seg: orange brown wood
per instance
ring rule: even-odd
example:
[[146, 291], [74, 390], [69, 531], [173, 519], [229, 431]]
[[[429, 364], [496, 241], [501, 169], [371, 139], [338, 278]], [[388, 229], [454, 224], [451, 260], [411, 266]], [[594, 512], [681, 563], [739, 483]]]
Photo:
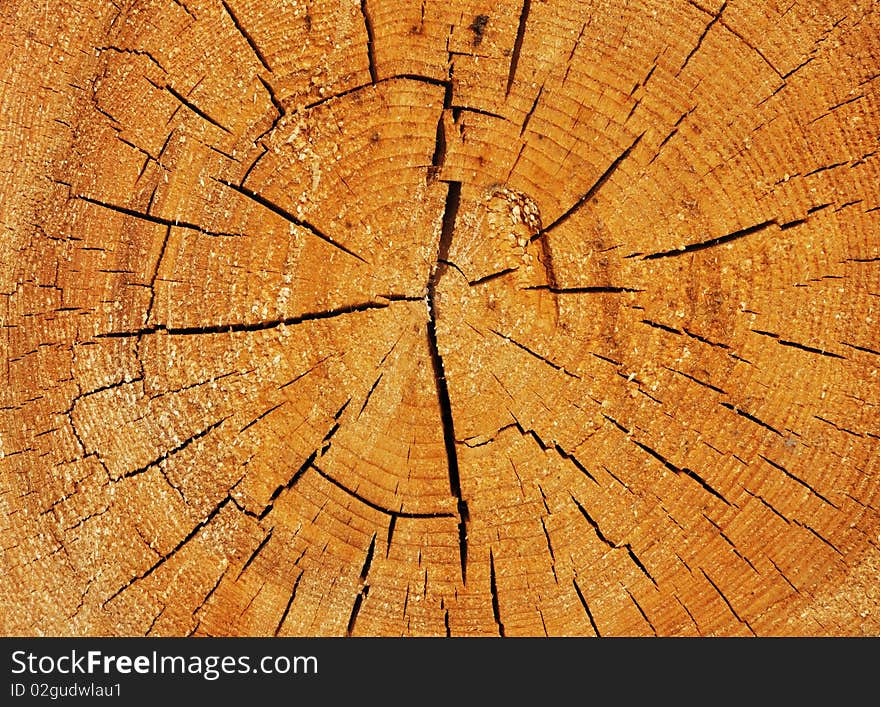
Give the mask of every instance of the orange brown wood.
[[880, 12], [871, 0], [766, 2], [704, 0], [298, 1], [224, 0], [10, 0], [0, 8], [0, 376], [0, 628], [5, 635], [852, 635], [880, 633], [880, 414]]

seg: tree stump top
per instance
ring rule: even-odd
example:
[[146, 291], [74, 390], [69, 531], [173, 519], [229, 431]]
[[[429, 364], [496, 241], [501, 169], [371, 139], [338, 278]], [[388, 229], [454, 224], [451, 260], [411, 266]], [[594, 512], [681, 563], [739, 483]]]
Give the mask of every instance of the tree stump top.
[[879, 16], [871, 0], [795, 4], [646, 0], [634, 4], [524, 0], [402, 3], [385, 0], [267, 3], [256, 0], [53, 1], [36, 4], [13, 0], [0, 9], [0, 145], [7, 160], [0, 174], [0, 480], [4, 634], [68, 635], [687, 635], [878, 634], [880, 363]]

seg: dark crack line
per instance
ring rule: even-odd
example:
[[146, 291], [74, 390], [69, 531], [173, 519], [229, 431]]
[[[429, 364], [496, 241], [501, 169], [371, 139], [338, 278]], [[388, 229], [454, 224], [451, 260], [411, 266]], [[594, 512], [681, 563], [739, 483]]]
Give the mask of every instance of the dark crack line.
[[656, 587], [658, 586], [657, 582], [634, 551], [630, 543], [616, 543], [610, 540], [602, 531], [598, 523], [575, 497], [571, 495], [573, 501], [580, 512], [591, 527], [599, 540], [611, 550], [626, 550], [628, 555], [633, 563], [652, 583]]
[[301, 380], [314, 371], [319, 366], [326, 361], [327, 361], [335, 356], [339, 356], [338, 352], [333, 354], [328, 354], [321, 359], [310, 368], [296, 375], [288, 381], [278, 386], [278, 390], [283, 390], [288, 387]]
[[108, 51], [119, 53], [146, 57], [153, 64], [166, 74], [168, 73], [164, 66], [148, 51], [139, 49], [127, 48], [122, 48], [114, 46], [101, 46], [95, 47], [95, 51], [102, 53]]
[[358, 413], [357, 418], [359, 419], [365, 410], [369, 402], [372, 395], [375, 391], [379, 384], [385, 372], [379, 374], [379, 375], [369, 390], [361, 407]]
[[781, 345], [801, 350], [806, 352], [813, 353], [827, 357], [846, 360], [845, 356], [824, 350], [781, 338], [779, 334], [766, 331], [753, 329], [752, 331], [760, 335], [775, 339]]
[[819, 540], [829, 547], [843, 559], [846, 560], [846, 555], [835, 545], [812, 527], [804, 522], [797, 520], [791, 521], [796, 525], [807, 530]]
[[[262, 142], [259, 146], [262, 148], [262, 152], [257, 156], [246, 170], [240, 181], [240, 184], [244, 184], [248, 179], [252, 172], [260, 161], [269, 151], [269, 150]], [[255, 143], [269, 133], [272, 128], [271, 127], [255, 140]], [[278, 116], [273, 122], [273, 126], [276, 125], [281, 116]]]
[[[125, 378], [108, 384], [102, 385], [94, 389], [77, 394], [72, 401], [74, 405], [83, 399], [103, 392], [135, 383], [143, 382], [143, 378], [140, 375], [133, 378]], [[181, 389], [181, 390], [203, 384], [203, 383], [191, 385]], [[74, 409], [71, 406], [71, 411]]]
[[392, 541], [397, 519], [397, 515], [392, 515], [389, 521], [386, 540], [386, 554], [385, 552], [386, 559], [389, 557]]
[[[665, 146], [679, 131], [680, 127], [683, 122], [695, 109], [694, 107], [682, 114], [675, 123], [672, 130], [667, 135], [660, 143], [655, 153], [649, 161], [649, 165], [652, 165], [660, 156]], [[638, 104], [638, 101], [632, 110], [634, 111]]]
[[[368, 581], [368, 577], [373, 559], [375, 548], [376, 538], [376, 534], [374, 533], [367, 551], [364, 563], [359, 578], [361, 587], [355, 599], [349, 619], [346, 632], [346, 637], [352, 636], [356, 625], [357, 618], [363, 602], [367, 597], [370, 587]], [[409, 587], [407, 587], [407, 603], [408, 597]]]
[[449, 79], [439, 79], [431, 77], [414, 74], [397, 74], [378, 79], [374, 82], [359, 85], [340, 91], [304, 105], [303, 110], [309, 110], [318, 107], [328, 102], [336, 100], [364, 90], [380, 84], [397, 80], [407, 80], [443, 88], [446, 94], [450, 91], [451, 85]]
[[689, 609], [687, 607], [677, 595], [673, 594], [676, 601], [681, 607], [687, 615], [694, 626], [699, 636], [703, 636], [702, 630], [700, 629], [699, 625]]
[[487, 437], [481, 434], [466, 438], [462, 440], [457, 440], [457, 442], [473, 449], [479, 447], [489, 444], [495, 441], [502, 432], [515, 427], [519, 427], [521, 433], [526, 434], [525, 430], [516, 423], [514, 422], [505, 425], [496, 430], [491, 437]]
[[158, 614], [154, 617], [144, 633], [144, 637], [149, 637], [156, 624], [163, 615], [166, 609], [167, 609], [167, 605], [163, 605]]
[[359, 493], [349, 488], [336, 479], [330, 474], [314, 464], [314, 460], [310, 460], [308, 466], [315, 470], [321, 477], [350, 496], [356, 499], [366, 506], [383, 514], [396, 518], [420, 519], [443, 518], [454, 518], [457, 516], [452, 513], [436, 512], [424, 512], [420, 513], [389, 509], [365, 497]]
[[497, 628], [500, 637], [505, 637], [505, 628], [501, 619], [496, 575], [494, 555], [490, 548], [490, 590], [492, 601], [493, 614]]
[[137, 581], [144, 579], [150, 575], [173, 557], [189, 543], [192, 539], [196, 537], [201, 530], [211, 523], [214, 519], [232, 499], [228, 495], [200, 522], [173, 548], [167, 553], [161, 556], [156, 562], [143, 572], [134, 576], [101, 604], [102, 608]]
[[[277, 96], [275, 89], [266, 79], [258, 74], [257, 79], [266, 91], [270, 101], [276, 111], [277, 115], [272, 121], [269, 127], [253, 140], [254, 145], [261, 144], [262, 140], [276, 129], [280, 121], [286, 116], [287, 112], [283, 104]], [[238, 184], [243, 185], [258, 161], [262, 156], [261, 154], [249, 167]], [[264, 150], [268, 151], [264, 144], [263, 146]]]
[[240, 34], [244, 39], [262, 66], [271, 74], [272, 70], [267, 61], [265, 56], [256, 43], [250, 33], [246, 31], [239, 19], [225, 0], [221, 0], [222, 5], [231, 19], [234, 25]]
[[[204, 596], [195, 609], [191, 612], [191, 616], [194, 617], [202, 611], [207, 603], [211, 598], [219, 587], [225, 577], [228, 570], [228, 566], [219, 576], [216, 581]], [[197, 629], [200, 624], [199, 620], [188, 635], [191, 636]]]
[[232, 416], [226, 416], [202, 430], [196, 433], [150, 462], [143, 466], [123, 474], [120, 478], [129, 478], [144, 473], [150, 469], [157, 467], [163, 462], [177, 454], [185, 449], [193, 443], [202, 438], [218, 427]]
[[713, 26], [721, 20], [724, 11], [727, 5], [727, 0], [725, 0], [718, 12], [713, 18], [705, 27], [693, 49], [687, 55], [683, 64], [676, 74], [677, 78], [687, 66], [692, 57], [695, 55], [702, 45], [706, 37]]
[[524, 41], [527, 22], [530, 11], [530, 0], [523, 0], [523, 3], [519, 19], [517, 33], [511, 55], [511, 60], [505, 93], [505, 97], [509, 95], [515, 79], [522, 47]]
[[195, 327], [170, 327], [160, 324], [132, 331], [105, 332], [95, 335], [95, 338], [134, 338], [163, 332], [169, 335], [177, 336], [208, 335], [216, 334], [261, 331], [286, 326], [293, 326], [305, 322], [335, 318], [339, 316], [371, 310], [386, 308], [390, 306], [390, 302], [368, 302], [315, 312], [310, 312], [293, 317], [255, 322], [237, 322]]
[[677, 369], [666, 366], [663, 367], [668, 370], [684, 377], [696, 383], [720, 394], [726, 395], [727, 393], [722, 389], [714, 385], [699, 379], [691, 375]]
[[198, 19], [194, 13], [180, 0], [172, 0], [172, 2], [183, 10], [193, 21]]
[[219, 232], [208, 230], [194, 223], [161, 217], [124, 206], [101, 201], [84, 195], [74, 195], [70, 198], [79, 200], [129, 216], [167, 227], [178, 227], [195, 231], [210, 237], [249, 237], [248, 233]]
[[353, 634], [362, 603], [367, 596], [369, 591], [369, 585], [364, 585], [356, 596], [350, 615], [346, 632], [346, 637], [351, 637]]
[[706, 579], [726, 605], [732, 614], [739, 622], [747, 627], [753, 636], [756, 635], [750, 624], [739, 615], [730, 602], [718, 586], [709, 576], [703, 568], [699, 569]]
[[501, 270], [470, 281], [468, 282], [469, 286], [475, 286], [484, 284], [498, 278], [500, 278], [518, 271], [519, 267], [509, 267]]
[[814, 418], [830, 426], [839, 431], [850, 435], [855, 437], [862, 438], [866, 435], [863, 434], [839, 425], [830, 420], [818, 415], [813, 415]]
[[760, 573], [751, 561], [739, 551], [735, 544], [724, 532], [721, 526], [708, 515], [704, 511], [702, 515], [716, 530], [721, 538], [725, 541], [737, 557], [743, 560], [756, 574], [760, 574]]
[[581, 197], [568, 209], [547, 226], [543, 228], [530, 239], [533, 241], [542, 237], [563, 223], [571, 217], [595, 197], [621, 165], [630, 155], [646, 133], [642, 133], [634, 139], [632, 143], [615, 159]]
[[269, 210], [290, 223], [306, 230], [316, 237], [364, 263], [369, 264], [367, 260], [353, 251], [329, 236], [310, 223], [300, 218], [256, 192], [227, 180], [214, 178], [213, 179]]
[[800, 590], [790, 580], [785, 574], [776, 562], [774, 562], [772, 558], [768, 557], [766, 558], [770, 563], [775, 568], [777, 572], [790, 587], [799, 595], [801, 594]]
[[652, 631], [654, 636], [657, 636], [658, 634], [656, 629], [641, 606], [632, 593], [629, 589], [622, 585], [621, 585], [639, 612], [646, 623], [648, 624]]
[[551, 539], [543, 516], [540, 520], [542, 528], [546, 541], [551, 560], [551, 569], [556, 585], [559, 581], [556, 570], [556, 558]]
[[360, 8], [364, 21], [365, 28], [367, 36], [367, 47], [369, 70], [372, 84], [377, 84], [378, 78], [375, 55], [375, 39], [372, 19], [367, 7], [367, 0], [361, 0], [360, 4]]
[[783, 87], [785, 84], [785, 77], [769, 59], [759, 47], [751, 42], [743, 35], [737, 31], [726, 22], [721, 19], [720, 24], [750, 49], [756, 53], [763, 61], [783, 82]]
[[814, 495], [836, 510], [840, 510], [840, 507], [832, 502], [804, 480], [787, 470], [786, 468], [762, 454], [758, 454], [760, 458], [773, 467], [780, 471], [786, 476], [801, 485]]
[[792, 521], [788, 517], [783, 514], [759, 494], [755, 493], [744, 487], [743, 488], [744, 491], [754, 498], [758, 499], [761, 504], [784, 522], [788, 525], [792, 525]]
[[596, 637], [601, 638], [602, 636], [597, 626], [592, 613], [582, 592], [576, 580], [572, 580], [576, 594], [582, 605], [586, 614], [592, 629], [594, 632]]
[[785, 436], [778, 430], [754, 415], [751, 414], [741, 409], [737, 406], [733, 404], [725, 402], [721, 402], [720, 405], [725, 408], [746, 419], [768, 430], [781, 437]]
[[490, 328], [489, 330], [498, 337], [512, 344], [518, 348], [524, 351], [533, 357], [554, 369], [560, 371], [568, 376], [579, 380], [582, 378], [576, 374], [569, 371], [563, 366], [539, 354], [511, 337], [496, 330]]
[[562, 459], [569, 462], [582, 473], [594, 482], [598, 484], [597, 480], [581, 461], [572, 453], [565, 450], [559, 443], [555, 442], [548, 444], [541, 438], [535, 430], [531, 429], [527, 429], [514, 417], [514, 423], [505, 426], [496, 432], [496, 436], [502, 431], [511, 427], [515, 427], [523, 436], [530, 436], [540, 448], [543, 452], [552, 451], [559, 455]]
[[267, 416], [287, 403], [289, 401], [285, 400], [272, 406], [260, 414], [249, 422], [243, 427], [239, 430], [239, 434], [245, 431]]
[[439, 350], [436, 325], [437, 309], [437, 287], [446, 267], [461, 197], [461, 182], [449, 182], [442, 223], [437, 256], [428, 284], [426, 298], [429, 316], [426, 329], [431, 360], [433, 367], [445, 446], [451, 495], [456, 499], [459, 522], [459, 546], [462, 582], [466, 584], [467, 568], [467, 539], [469, 514], [467, 504], [462, 495], [452, 409], [442, 356]]
[[591, 286], [569, 287], [559, 287], [548, 285], [533, 285], [522, 288], [526, 290], [543, 290], [548, 291], [554, 294], [608, 294], [631, 293], [638, 293], [643, 292], [646, 290], [619, 286]]
[[304, 573], [302, 570], [297, 576], [292, 586], [290, 596], [284, 610], [273, 634], [277, 638], [289, 613], [296, 596], [299, 585]]
[[155, 302], [155, 287], [159, 272], [173, 228], [169, 225], [166, 230], [149, 284], [150, 294], [145, 316], [144, 319], [144, 326], [149, 326], [149, 323]]
[[522, 123], [520, 132], [520, 136], [522, 138], [529, 124], [541, 98], [545, 86], [543, 83], [537, 94], [530, 109], [527, 113]]
[[711, 346], [724, 349], [730, 349], [730, 346], [726, 344], [712, 341], [691, 331], [686, 328], [683, 328], [683, 333], [688, 336], [708, 345]]
[[731, 242], [763, 231], [773, 226], [779, 226], [777, 219], [771, 219], [733, 232], [704, 241], [683, 246], [679, 248], [649, 254], [642, 257], [642, 260], [649, 260], [661, 258], [672, 257], [709, 248]]
[[228, 134], [233, 135], [232, 131], [223, 125], [217, 120], [209, 115], [186, 97], [171, 86], [166, 84], [165, 90], [187, 108], [202, 119], [220, 129]]
[[362, 569], [360, 575], [361, 582], [366, 582], [369, 573], [375, 550], [377, 533], [374, 533], [367, 551]]
[[629, 430], [613, 418], [603, 413], [603, 417], [614, 425], [627, 436], [628, 440], [640, 449], [658, 461], [665, 467], [677, 475], [684, 475], [696, 482], [706, 491], [723, 502], [726, 505], [730, 506], [735, 505], [730, 502], [699, 475], [691, 469], [683, 467], [678, 467], [658, 452], [647, 445], [634, 438]]
[[[178, 394], [199, 387], [214, 383], [232, 376], [236, 376], [243, 377], [254, 372], [256, 369], [245, 369], [243, 370], [236, 370], [230, 371], [202, 380], [190, 383], [179, 388], [175, 388], [149, 394], [149, 399], [152, 401], [166, 396]], [[143, 382], [143, 377], [137, 377], [125, 383], [139, 382]]]
[[396, 511], [384, 507], [350, 489], [317, 466], [315, 462], [319, 457], [323, 457], [330, 448], [332, 438], [340, 428], [340, 418], [353, 400], [349, 397], [333, 417], [333, 422], [317, 448], [313, 450], [287, 482], [278, 486], [270, 496], [266, 505], [259, 514], [246, 510], [236, 502], [236, 506], [248, 515], [261, 520], [265, 518], [274, 507], [275, 501], [285, 492], [293, 488], [299, 480], [310, 468], [326, 480], [347, 494], [355, 498], [367, 506], [381, 513], [392, 516], [392, 521], [395, 517], [414, 518], [429, 518], [456, 517], [451, 513], [411, 513], [400, 510]]
[[508, 121], [509, 119], [502, 115], [483, 109], [465, 105], [450, 105], [449, 108], [453, 111], [454, 122], [458, 122], [459, 117], [462, 112], [485, 116], [504, 121]]
[[273, 535], [274, 527], [272, 527], [250, 555], [236, 576], [236, 581], [240, 578], [268, 543]]
[[445, 111], [441, 109], [437, 124], [435, 142], [435, 147], [427, 174], [427, 183], [429, 184], [438, 178], [445, 161], [447, 146], [445, 130], [444, 117]]
[[[266, 505], [259, 514], [255, 514], [245, 511], [247, 515], [254, 515], [259, 520], [263, 520], [274, 507], [275, 502], [285, 490], [290, 490], [311, 466], [318, 454], [318, 450], [313, 450], [308, 456], [301, 466], [297, 469], [287, 482], [278, 486], [270, 496]], [[244, 509], [236, 503], [238, 507]]]

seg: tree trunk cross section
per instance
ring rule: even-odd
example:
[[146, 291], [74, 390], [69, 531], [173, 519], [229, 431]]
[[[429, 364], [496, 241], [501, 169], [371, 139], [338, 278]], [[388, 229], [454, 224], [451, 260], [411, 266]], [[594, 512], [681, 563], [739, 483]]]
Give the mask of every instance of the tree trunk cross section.
[[275, 4], [251, 0], [137, 0], [129, 4], [59, 0], [37, 6], [15, 0], [0, 10], [0, 143], [7, 158], [0, 174], [0, 456], [2, 628], [6, 635], [543, 636], [855, 635], [880, 633], [876, 585], [880, 560], [880, 171], [879, 12], [870, 0], [795, 3], [788, 10], [742, 1], [647, 0], [634, 4], [514, 0], [399, 3], [385, 0]]

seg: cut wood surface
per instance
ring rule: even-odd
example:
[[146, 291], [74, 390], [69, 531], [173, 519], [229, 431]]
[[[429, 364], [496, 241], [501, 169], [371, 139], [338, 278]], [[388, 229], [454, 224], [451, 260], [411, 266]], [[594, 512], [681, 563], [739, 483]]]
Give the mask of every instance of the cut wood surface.
[[880, 635], [880, 168], [880, 11], [871, 1], [605, 0], [288, 1], [236, 0], [8, 0], [0, 6], [0, 519], [0, 629], [6, 635]]

